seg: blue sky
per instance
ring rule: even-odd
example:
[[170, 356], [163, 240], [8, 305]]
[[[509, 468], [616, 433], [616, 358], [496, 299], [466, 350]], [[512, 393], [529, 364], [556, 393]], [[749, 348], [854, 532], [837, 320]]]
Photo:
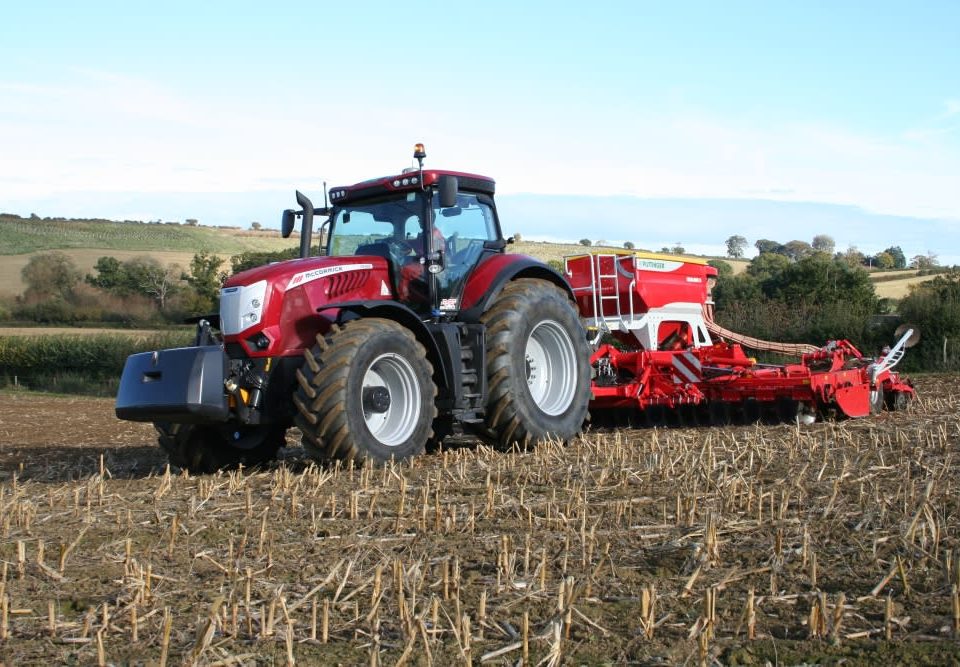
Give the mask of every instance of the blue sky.
[[[960, 257], [960, 2], [651, 3], [646, 2], [324, 3], [93, 3], [21, 3], [3, 8], [0, 35], [0, 210], [25, 214], [176, 220], [194, 216], [207, 224], [273, 223], [296, 187], [319, 194], [322, 180], [343, 184], [406, 167], [414, 141], [427, 143], [428, 164], [489, 174], [497, 179], [504, 213], [522, 211], [524, 220], [504, 220], [505, 230], [558, 239], [591, 236], [657, 247], [664, 242], [717, 248], [732, 233], [786, 240], [826, 233], [871, 252], [901, 241], [908, 255], [932, 251], [951, 264]], [[781, 202], [763, 222], [739, 223], [735, 212], [752, 200]], [[575, 195], [583, 216], [556, 215], [557, 194]], [[596, 216], [596, 209], [611, 210], [610, 196], [637, 204], [613, 216]], [[686, 201], [668, 215], [652, 203]], [[809, 204], [826, 205], [816, 216]]]

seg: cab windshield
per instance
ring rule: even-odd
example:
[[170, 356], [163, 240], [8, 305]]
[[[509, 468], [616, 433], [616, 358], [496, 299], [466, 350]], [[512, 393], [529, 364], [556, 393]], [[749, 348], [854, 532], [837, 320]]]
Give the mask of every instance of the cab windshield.
[[[453, 207], [440, 207], [438, 194], [429, 195], [433, 221], [432, 237], [425, 235], [428, 193], [417, 191], [335, 208], [332, 212], [327, 254], [331, 256], [377, 256], [388, 260], [393, 292], [401, 302], [419, 311], [429, 308], [432, 297], [438, 299], [440, 310], [456, 310], [466, 279], [483, 254], [486, 242], [498, 239], [497, 224], [491, 203], [472, 193], [460, 192]], [[428, 262], [424, 260], [430, 252], [437, 253], [429, 260], [438, 262], [441, 269], [432, 280], [427, 274]]]
[[423, 195], [419, 192], [411, 192], [401, 196], [379, 201], [361, 203], [335, 208], [332, 213], [330, 234], [328, 242], [328, 255], [336, 256], [369, 254], [366, 247], [376, 244], [407, 244], [415, 240], [422, 231]]

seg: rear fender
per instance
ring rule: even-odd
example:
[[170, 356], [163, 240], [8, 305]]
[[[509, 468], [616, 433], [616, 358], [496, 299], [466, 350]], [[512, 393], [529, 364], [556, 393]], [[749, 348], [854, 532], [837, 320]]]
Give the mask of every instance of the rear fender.
[[554, 284], [565, 292], [573, 301], [573, 293], [570, 286], [563, 276], [552, 268], [531, 257], [517, 254], [497, 254], [486, 259], [479, 264], [468, 279], [461, 304], [460, 319], [465, 322], [474, 323], [479, 322], [480, 317], [495, 300], [508, 282], [522, 278], [540, 279]]

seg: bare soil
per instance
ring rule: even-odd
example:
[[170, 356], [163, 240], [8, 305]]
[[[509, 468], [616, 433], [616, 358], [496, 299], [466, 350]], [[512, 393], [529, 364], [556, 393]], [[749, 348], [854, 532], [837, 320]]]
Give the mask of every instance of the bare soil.
[[267, 469], [198, 477], [167, 471], [150, 426], [116, 421], [110, 400], [0, 392], [0, 661], [9, 665], [157, 663], [165, 652], [174, 664], [377, 664], [517, 664], [527, 644], [531, 664], [550, 659], [556, 664], [959, 664], [960, 496], [957, 492], [960, 422], [957, 376], [919, 378], [920, 400], [908, 411], [854, 421], [710, 428], [589, 431], [575, 442], [506, 453], [460, 444], [403, 465], [357, 469], [318, 467], [303, 459], [293, 430], [281, 460]]

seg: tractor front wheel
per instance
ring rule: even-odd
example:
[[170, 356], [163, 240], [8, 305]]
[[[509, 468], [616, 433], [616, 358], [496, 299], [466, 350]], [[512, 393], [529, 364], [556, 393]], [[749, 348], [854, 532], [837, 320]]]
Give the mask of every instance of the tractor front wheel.
[[480, 320], [487, 326], [487, 370], [489, 393], [486, 415], [486, 434], [502, 449], [516, 444], [523, 446], [552, 437], [566, 440], [579, 433], [587, 416], [590, 393], [589, 347], [574, 304], [560, 288], [543, 280], [519, 279], [508, 284]]
[[204, 474], [237, 467], [241, 465], [250, 467], [272, 461], [285, 441], [285, 428], [277, 426], [213, 426], [159, 422], [154, 424], [159, 436], [159, 445], [167, 454], [171, 464], [194, 474]]
[[436, 414], [436, 387], [432, 379], [433, 371], [423, 346], [408, 329], [391, 320], [379, 318], [362, 318], [348, 322], [341, 327], [334, 325], [326, 335], [317, 336], [317, 345], [304, 351], [304, 365], [297, 373], [298, 387], [293, 399], [297, 410], [296, 423], [302, 432], [305, 450], [312, 458], [384, 462], [394, 459], [399, 461], [422, 453], [432, 434], [432, 424]]

